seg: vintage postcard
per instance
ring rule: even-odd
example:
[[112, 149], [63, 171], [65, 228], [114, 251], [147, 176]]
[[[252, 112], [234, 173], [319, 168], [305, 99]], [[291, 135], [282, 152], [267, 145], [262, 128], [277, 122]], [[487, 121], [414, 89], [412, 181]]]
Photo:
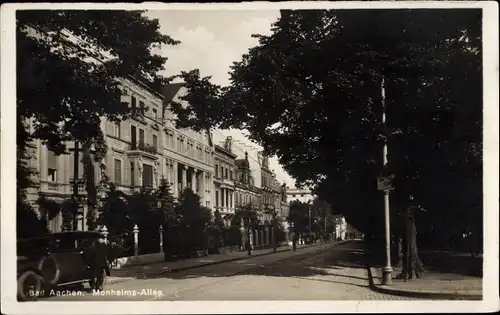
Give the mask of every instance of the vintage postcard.
[[498, 218], [498, 3], [486, 1], [350, 1], [342, 2], [293, 2], [92, 4], [72, 3], [3, 4], [1, 8], [1, 302], [5, 314], [109, 314], [437, 312], [498, 312]]

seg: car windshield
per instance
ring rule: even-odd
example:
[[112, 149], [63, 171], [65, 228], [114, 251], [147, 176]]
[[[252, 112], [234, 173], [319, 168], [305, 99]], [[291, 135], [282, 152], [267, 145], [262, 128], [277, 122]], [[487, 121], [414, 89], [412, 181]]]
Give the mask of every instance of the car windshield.
[[89, 236], [83, 236], [77, 239], [77, 246], [80, 248], [86, 248], [91, 247], [96, 239], [95, 237]]
[[68, 235], [59, 235], [55, 237], [55, 249], [58, 251], [68, 251], [75, 250], [77, 247], [76, 240], [74, 236], [70, 234], [66, 234]]

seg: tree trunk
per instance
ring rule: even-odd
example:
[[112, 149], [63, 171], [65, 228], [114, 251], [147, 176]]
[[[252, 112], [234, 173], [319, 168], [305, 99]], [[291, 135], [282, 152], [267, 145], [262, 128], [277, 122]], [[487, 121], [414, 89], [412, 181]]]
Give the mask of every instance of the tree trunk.
[[84, 176], [87, 195], [87, 212], [86, 221], [88, 230], [92, 231], [97, 228], [97, 190], [95, 182], [95, 171], [94, 162], [91, 156], [90, 152], [91, 144], [87, 142], [83, 144], [82, 153], [82, 161], [84, 169]]
[[420, 278], [423, 274], [424, 271], [423, 266], [418, 254], [418, 249], [416, 239], [416, 229], [414, 213], [412, 208], [408, 207], [405, 211], [404, 219], [405, 223], [405, 232], [403, 242], [403, 265], [402, 278], [406, 280], [409, 279]]
[[403, 237], [400, 235], [396, 235], [395, 238], [395, 252], [396, 250], [395, 257], [395, 267], [401, 268], [403, 265], [404, 258], [403, 243]]

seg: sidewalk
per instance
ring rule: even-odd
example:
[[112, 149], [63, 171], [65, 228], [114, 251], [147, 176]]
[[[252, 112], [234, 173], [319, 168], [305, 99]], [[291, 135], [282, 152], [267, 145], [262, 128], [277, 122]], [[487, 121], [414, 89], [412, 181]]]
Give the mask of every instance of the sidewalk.
[[[112, 276], [107, 277], [106, 282], [108, 284], [116, 283], [139, 278], [146, 278], [158, 274], [170, 272], [174, 272], [211, 265], [266, 255], [274, 254], [273, 249], [262, 249], [252, 251], [252, 255], [250, 257], [246, 251], [240, 251], [223, 254], [214, 254], [203, 257], [167, 262], [161, 262], [144, 265], [134, 266], [114, 270], [110, 271]], [[307, 245], [297, 245], [297, 250], [327, 244], [332, 243], [322, 243]], [[293, 248], [286, 246], [277, 247], [277, 253], [292, 251]]]
[[[435, 257], [424, 256], [422, 259], [425, 271], [423, 277], [405, 281], [401, 279], [396, 279], [396, 276], [401, 273], [401, 268], [394, 268], [391, 285], [382, 285], [382, 271], [381, 264], [374, 263], [368, 256], [368, 273], [371, 287], [374, 291], [401, 296], [408, 296], [429, 299], [464, 300], [482, 300], [482, 277], [475, 272], [475, 276], [470, 276], [470, 265], [463, 265], [461, 270], [457, 269], [458, 263], [452, 259], [459, 256], [448, 256], [446, 262], [448, 265], [435, 264]], [[475, 265], [479, 262], [474, 261]]]

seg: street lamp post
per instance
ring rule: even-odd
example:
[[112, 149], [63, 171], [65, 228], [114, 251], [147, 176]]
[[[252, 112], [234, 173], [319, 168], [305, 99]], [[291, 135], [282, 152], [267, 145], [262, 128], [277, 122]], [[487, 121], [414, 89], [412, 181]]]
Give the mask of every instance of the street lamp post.
[[277, 239], [276, 234], [277, 230], [276, 225], [277, 225], [276, 218], [276, 212], [275, 207], [272, 203], [271, 205], [271, 209], [273, 218], [272, 219], [272, 229], [273, 247], [273, 252], [277, 252]]
[[[391, 265], [390, 246], [390, 216], [389, 199], [389, 195], [390, 191], [386, 188], [384, 191], [384, 204], [385, 226], [385, 236], [386, 266], [382, 269], [383, 277], [382, 282], [384, 285], [388, 285], [392, 284], [392, 274], [393, 270]], [[382, 106], [382, 123], [385, 131], [386, 123], [386, 119], [385, 90], [385, 80], [386, 79], [382, 78], [381, 86]], [[387, 140], [388, 139], [384, 138], [383, 155], [383, 166], [384, 170], [386, 170], [388, 162], [387, 154], [388, 156]]]
[[311, 206], [309, 204], [308, 208], [309, 222], [309, 242], [311, 242], [312, 236], [312, 228], [311, 224], [312, 226], [311, 210]]

